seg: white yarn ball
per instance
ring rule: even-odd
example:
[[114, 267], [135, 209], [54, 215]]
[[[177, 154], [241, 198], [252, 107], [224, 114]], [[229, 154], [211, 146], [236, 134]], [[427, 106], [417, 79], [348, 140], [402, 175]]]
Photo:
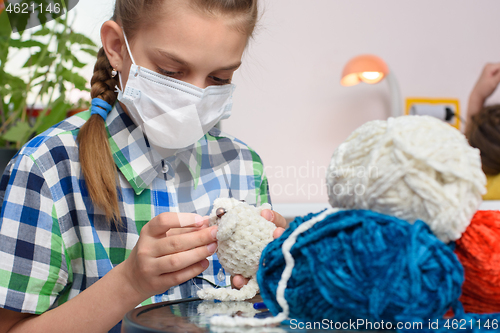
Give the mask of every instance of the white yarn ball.
[[[249, 299], [255, 296], [259, 289], [255, 277], [259, 264], [261, 254], [266, 245], [273, 240], [273, 233], [276, 228], [275, 224], [267, 220], [260, 215], [261, 211], [265, 209], [271, 209], [270, 205], [266, 203], [259, 207], [255, 207], [233, 198], [219, 198], [214, 201], [214, 207], [210, 216], [210, 225], [218, 225], [217, 238], [218, 242], [217, 255], [222, 266], [228, 273], [232, 275], [240, 274], [247, 278], [250, 278], [249, 283], [239, 290], [231, 289], [215, 289], [211, 288], [200, 290], [197, 295], [203, 299], [216, 299], [224, 301], [233, 301]], [[226, 212], [219, 218], [217, 215], [220, 208]]]
[[367, 209], [404, 219], [412, 223], [418, 218], [428, 224], [436, 236], [446, 243], [460, 238], [481, 203], [481, 197], [485, 192], [486, 179], [482, 170], [479, 150], [471, 147], [462, 133], [451, 126], [433, 117], [427, 116], [403, 116], [385, 121], [378, 120], [366, 123], [354, 131], [334, 152], [327, 175], [327, 182], [330, 204], [334, 207], [353, 209]]

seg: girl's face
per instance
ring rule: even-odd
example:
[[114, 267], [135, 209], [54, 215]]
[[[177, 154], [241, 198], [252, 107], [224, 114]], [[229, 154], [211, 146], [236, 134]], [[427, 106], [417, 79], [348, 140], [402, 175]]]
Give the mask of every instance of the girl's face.
[[[200, 88], [205, 88], [212, 85], [221, 85], [230, 83], [235, 70], [241, 65], [241, 60], [247, 41], [247, 36], [230, 24], [230, 18], [220, 17], [211, 17], [198, 13], [191, 9], [181, 6], [168, 15], [161, 15], [164, 19], [152, 24], [146, 25], [135, 33], [133, 40], [129, 40], [132, 55], [137, 65], [194, 85]], [[126, 84], [132, 62], [124, 43], [121, 50], [123, 61], [121, 68], [122, 82]]]

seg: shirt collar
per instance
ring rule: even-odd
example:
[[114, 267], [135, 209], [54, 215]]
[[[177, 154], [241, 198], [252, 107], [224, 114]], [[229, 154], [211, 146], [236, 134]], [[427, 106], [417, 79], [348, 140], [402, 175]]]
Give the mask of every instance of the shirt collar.
[[[153, 181], [162, 171], [162, 158], [155, 149], [150, 147], [141, 129], [137, 127], [117, 102], [107, 117], [106, 122], [108, 133], [108, 140], [115, 163], [132, 187], [137, 195], [150, 186]], [[186, 148], [178, 150], [175, 155], [167, 159], [172, 165], [180, 161], [187, 166], [194, 180], [194, 185], [196, 189], [202, 170], [208, 169], [214, 170], [225, 166], [238, 157], [240, 149], [231, 139], [221, 135], [220, 130], [214, 127], [202, 138], [196, 143]]]

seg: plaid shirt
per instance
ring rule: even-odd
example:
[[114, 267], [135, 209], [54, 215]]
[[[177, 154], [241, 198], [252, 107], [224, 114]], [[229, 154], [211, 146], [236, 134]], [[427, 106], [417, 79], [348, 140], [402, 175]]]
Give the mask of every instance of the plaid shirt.
[[[76, 139], [80, 128], [90, 116], [90, 111], [81, 113], [58, 124], [25, 145], [9, 164], [0, 182], [0, 202], [2, 202], [0, 224], [0, 307], [21, 312], [40, 314], [74, 297], [127, 258], [138, 239], [141, 228], [155, 216], [163, 212], [189, 212], [208, 216], [215, 198], [231, 196], [255, 204], [269, 202], [268, 187], [260, 157], [241, 141], [213, 129], [195, 144], [164, 160], [151, 148], [142, 133], [116, 103], [106, 121], [109, 142], [118, 171], [120, 189], [119, 204], [123, 226], [118, 230], [105, 220], [104, 213], [92, 204], [82, 175]], [[229, 285], [229, 277], [224, 274], [215, 255], [209, 258], [210, 266], [200, 277], [186, 282], [148, 300], [142, 304], [193, 296], [209, 282], [221, 285]]]

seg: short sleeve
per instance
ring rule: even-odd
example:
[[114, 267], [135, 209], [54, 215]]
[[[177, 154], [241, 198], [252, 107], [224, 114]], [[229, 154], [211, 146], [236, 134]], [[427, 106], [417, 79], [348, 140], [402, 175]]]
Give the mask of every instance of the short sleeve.
[[265, 203], [267, 203], [271, 204], [271, 200], [269, 191], [269, 187], [268, 180], [265, 174], [264, 174], [261, 179], [262, 179], [259, 187], [257, 191], [257, 205], [261, 205]]
[[271, 200], [269, 190], [269, 186], [267, 177], [265, 174], [265, 169], [262, 160], [258, 154], [250, 148], [250, 152], [252, 157], [253, 175], [255, 182], [256, 205], [258, 206], [267, 203], [271, 204]]
[[49, 309], [55, 302], [57, 298], [68, 282], [68, 276], [62, 239], [59, 224], [53, 210], [54, 206], [50, 190], [39, 168], [30, 156], [19, 154], [9, 165], [0, 182], [1, 211], [0, 216], [0, 307], [20, 312], [40, 314]]

